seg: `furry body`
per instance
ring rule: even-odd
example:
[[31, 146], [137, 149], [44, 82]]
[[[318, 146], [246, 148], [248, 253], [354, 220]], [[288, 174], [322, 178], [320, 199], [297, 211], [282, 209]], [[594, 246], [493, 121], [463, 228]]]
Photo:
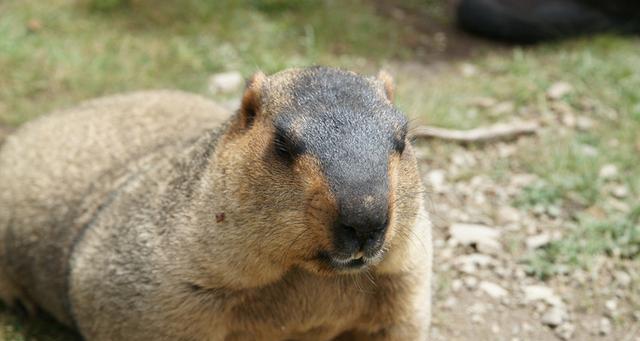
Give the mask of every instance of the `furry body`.
[[[243, 124], [243, 109], [234, 116], [204, 98], [180, 92], [154, 91], [102, 98], [32, 121], [8, 138], [0, 153], [0, 297], [9, 304], [19, 301], [28, 306], [37, 306], [76, 329], [88, 340], [329, 340], [337, 337], [394, 340], [426, 339], [430, 316], [431, 227], [416, 189], [420, 182], [410, 145], [390, 170], [395, 196], [393, 215], [384, 259], [365, 271], [337, 275], [319, 267], [313, 257], [318, 245], [331, 248], [325, 220], [334, 219], [335, 201], [317, 163], [309, 155], [289, 165], [278, 163], [270, 154], [270, 137], [275, 105], [287, 106], [286, 96], [274, 90], [269, 101], [262, 97], [256, 120], [250, 127]], [[286, 86], [298, 73], [291, 72], [269, 78], [271, 89]], [[250, 86], [242, 108], [261, 93]]]

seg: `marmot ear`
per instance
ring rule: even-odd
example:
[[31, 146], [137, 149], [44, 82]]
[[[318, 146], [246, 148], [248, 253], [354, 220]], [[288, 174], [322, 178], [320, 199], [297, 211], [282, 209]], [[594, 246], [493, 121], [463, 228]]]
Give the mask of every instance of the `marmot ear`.
[[239, 113], [240, 115], [241, 124], [242, 128], [250, 127], [253, 123], [257, 114], [260, 111], [261, 107], [262, 92], [264, 84], [266, 80], [266, 75], [259, 71], [252, 76], [247, 82], [242, 99]]
[[383, 86], [384, 92], [388, 100], [393, 103], [394, 101], [394, 93], [395, 89], [393, 77], [386, 71], [384, 70], [380, 70], [377, 76], [377, 79], [381, 82]]

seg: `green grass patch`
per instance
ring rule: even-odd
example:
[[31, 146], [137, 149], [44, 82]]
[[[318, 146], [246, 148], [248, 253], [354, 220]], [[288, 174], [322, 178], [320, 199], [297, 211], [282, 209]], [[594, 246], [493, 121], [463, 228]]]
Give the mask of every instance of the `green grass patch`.
[[563, 239], [554, 242], [528, 256], [526, 260], [529, 272], [538, 277], [544, 279], [577, 267], [589, 269], [591, 262], [595, 257], [604, 255], [609, 257], [623, 259], [640, 259], [640, 206], [636, 206], [632, 212], [625, 216], [617, 216], [602, 220], [596, 220], [587, 216], [581, 217], [578, 222]]
[[64, 0], [41, 1], [33, 0], [8, 0], [0, 2], [0, 68], [0, 124], [17, 125], [52, 109], [67, 106], [80, 100], [105, 94], [145, 88], [176, 88], [206, 94], [208, 75], [225, 70], [238, 70], [248, 76], [259, 69], [269, 73], [289, 67], [322, 64], [362, 68], [365, 63], [375, 64], [389, 58], [399, 58], [409, 53], [402, 45], [403, 37], [412, 33], [410, 29], [378, 15], [373, 7], [356, 0], [338, 1], [284, 1], [269, 0], [221, 1], [187, 0], [179, 2], [143, 0], [120, 1], [114, 0], [86, 1]]

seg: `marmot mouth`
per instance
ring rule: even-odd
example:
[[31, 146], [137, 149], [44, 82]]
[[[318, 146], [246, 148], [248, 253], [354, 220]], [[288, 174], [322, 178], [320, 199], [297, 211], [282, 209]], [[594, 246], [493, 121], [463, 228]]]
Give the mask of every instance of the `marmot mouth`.
[[363, 256], [356, 258], [353, 257], [343, 258], [333, 255], [326, 251], [322, 251], [316, 257], [319, 261], [335, 270], [356, 270], [364, 268], [371, 264], [371, 260]]

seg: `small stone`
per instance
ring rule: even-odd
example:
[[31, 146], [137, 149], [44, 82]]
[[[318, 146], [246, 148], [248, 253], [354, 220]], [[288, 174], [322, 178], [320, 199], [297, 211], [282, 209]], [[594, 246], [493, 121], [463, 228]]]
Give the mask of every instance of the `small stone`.
[[463, 284], [463, 283], [460, 279], [456, 279], [451, 282], [451, 287], [452, 291], [456, 292], [460, 290], [462, 288]]
[[521, 218], [519, 210], [510, 206], [502, 206], [498, 209], [497, 213], [497, 217], [498, 223], [502, 224], [506, 224], [519, 222]]
[[492, 112], [493, 115], [498, 116], [496, 115], [511, 114], [515, 110], [515, 106], [513, 102], [501, 102], [493, 107]]
[[542, 247], [548, 245], [551, 241], [551, 235], [548, 233], [542, 233], [537, 235], [529, 237], [525, 241], [527, 249], [531, 251]]
[[562, 213], [562, 209], [559, 206], [555, 205], [551, 205], [547, 207], [546, 208], [546, 213], [551, 217], [555, 218], [559, 217]]
[[472, 64], [468, 63], [463, 63], [460, 67], [461, 73], [462, 71], [463, 76], [468, 77], [470, 77], [476, 75], [478, 71], [476, 66]]
[[575, 331], [575, 325], [571, 324], [573, 323], [564, 323], [555, 329], [555, 334], [563, 340], [570, 340], [572, 337]]
[[481, 290], [491, 297], [495, 299], [500, 299], [507, 296], [509, 292], [497, 284], [490, 282], [486, 281], [482, 281], [479, 285], [479, 289]]
[[614, 187], [613, 187], [611, 191], [611, 194], [615, 197], [621, 199], [622, 199], [628, 196], [629, 192], [629, 188], [627, 186], [623, 185], [618, 185]]
[[476, 288], [478, 284], [478, 282], [477, 278], [470, 276], [468, 276], [464, 278], [464, 281], [465, 285], [468, 289], [472, 290]]
[[479, 251], [490, 253], [501, 250], [501, 246], [497, 239], [499, 238], [501, 234], [499, 230], [484, 225], [470, 224], [456, 223], [451, 225], [449, 230], [451, 238], [463, 245], [476, 245]]
[[605, 306], [610, 312], [614, 312], [617, 310], [618, 304], [616, 300], [614, 299], [610, 299], [605, 302]]
[[586, 145], [581, 145], [580, 148], [583, 155], [589, 157], [594, 157], [598, 155], [599, 153], [597, 149], [597, 148], [594, 147], [589, 145], [584, 144]]
[[615, 281], [622, 287], [629, 287], [632, 281], [632, 279], [630, 275], [626, 272], [622, 271], [616, 271], [614, 274]]
[[586, 131], [592, 129], [594, 125], [594, 121], [588, 117], [584, 116], [578, 116], [576, 119], [576, 126], [579, 130]]
[[612, 326], [611, 321], [607, 318], [602, 318], [600, 319], [599, 324], [599, 335], [604, 336], [605, 336], [609, 335], [612, 331]]
[[530, 285], [523, 288], [524, 295], [524, 299], [525, 303], [532, 303], [538, 301], [543, 301], [553, 306], [562, 306], [563, 304], [561, 299], [555, 294], [551, 288], [545, 286], [539, 285]]
[[563, 114], [561, 120], [562, 124], [567, 127], [572, 128], [576, 127], [577, 123], [577, 120], [575, 115], [571, 112], [567, 112]]
[[436, 193], [442, 193], [446, 191], [446, 185], [445, 187], [446, 179], [446, 174], [445, 170], [440, 169], [436, 169], [431, 171], [427, 175], [427, 180], [428, 182]]
[[517, 324], [513, 324], [515, 325], [512, 325], [511, 329], [511, 333], [515, 335], [519, 334], [521, 331], [521, 329], [519, 325]]
[[475, 253], [477, 254], [464, 255], [456, 257], [453, 261], [453, 263], [461, 272], [469, 274], [473, 274], [477, 272], [479, 268], [485, 268], [494, 263], [491, 257], [481, 254]]
[[552, 306], [546, 311], [542, 317], [542, 323], [553, 328], [560, 326], [568, 317], [568, 315], [564, 307], [558, 306]]
[[484, 322], [483, 317], [482, 319], [481, 315], [476, 314], [472, 314], [471, 318], [472, 322], [476, 323], [477, 324]]
[[231, 71], [229, 72], [225, 72], [212, 75], [209, 79], [209, 91], [214, 94], [223, 93], [230, 93], [236, 90], [240, 89], [244, 81], [243, 75], [236, 71]]
[[523, 188], [531, 185], [539, 179], [536, 175], [527, 173], [521, 173], [519, 174], [515, 174], [511, 175], [510, 180], [510, 186], [518, 188]]
[[499, 325], [495, 324], [492, 324], [491, 329], [492, 333], [497, 334], [500, 332], [500, 328]]
[[476, 249], [480, 252], [484, 254], [494, 255], [498, 255], [502, 253], [503, 251], [501, 244], [499, 242], [491, 240], [483, 240], [476, 243]]
[[573, 89], [572, 85], [566, 82], [557, 82], [553, 84], [552, 84], [550, 88], [547, 90], [547, 95], [550, 99], [557, 100], [563, 97], [573, 91]]
[[485, 304], [478, 302], [475, 303], [469, 307], [467, 311], [471, 314], [482, 314], [486, 313], [487, 309], [487, 307]]
[[458, 305], [458, 300], [454, 297], [450, 297], [446, 299], [444, 303], [444, 307], [448, 308], [452, 308]]
[[602, 179], [607, 180], [615, 178], [618, 174], [618, 167], [612, 164], [606, 164], [600, 169], [599, 173], [599, 177]]

